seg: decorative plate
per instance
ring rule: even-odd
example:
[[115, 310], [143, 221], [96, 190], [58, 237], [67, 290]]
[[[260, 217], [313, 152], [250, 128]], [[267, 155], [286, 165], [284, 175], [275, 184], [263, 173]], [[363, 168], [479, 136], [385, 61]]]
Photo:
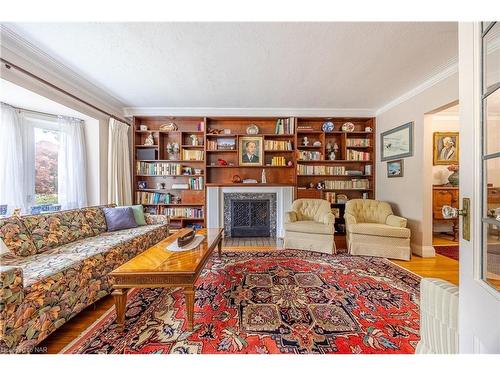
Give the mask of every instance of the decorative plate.
[[342, 125], [342, 131], [350, 132], [354, 131], [355, 127], [353, 123], [349, 122], [347, 122]]
[[334, 129], [334, 123], [330, 121], [325, 121], [322, 126], [322, 130], [325, 132], [332, 132]]
[[255, 135], [259, 133], [259, 129], [257, 125], [253, 124], [250, 124], [247, 128], [246, 130], [247, 134], [251, 135]]

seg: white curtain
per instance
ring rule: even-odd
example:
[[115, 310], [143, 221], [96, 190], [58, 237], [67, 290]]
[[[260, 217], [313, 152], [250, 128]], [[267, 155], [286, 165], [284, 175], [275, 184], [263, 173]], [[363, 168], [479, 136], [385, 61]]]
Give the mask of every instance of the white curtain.
[[24, 181], [25, 177], [24, 175], [25, 167], [23, 159], [25, 154], [23, 141], [22, 120], [20, 115], [14, 108], [2, 103], [1, 106], [0, 138], [0, 205], [7, 204], [9, 214], [16, 208], [21, 208], [22, 212], [27, 212], [29, 205], [27, 201], [28, 195]]
[[108, 159], [108, 203], [114, 203], [118, 205], [132, 205], [131, 178], [129, 146], [129, 138], [128, 136], [129, 126], [110, 117], [109, 124]]
[[67, 209], [78, 208], [87, 206], [86, 163], [86, 156], [84, 130], [84, 122], [78, 119], [61, 116], [58, 119], [58, 125], [60, 133], [58, 160], [58, 200], [62, 209]]

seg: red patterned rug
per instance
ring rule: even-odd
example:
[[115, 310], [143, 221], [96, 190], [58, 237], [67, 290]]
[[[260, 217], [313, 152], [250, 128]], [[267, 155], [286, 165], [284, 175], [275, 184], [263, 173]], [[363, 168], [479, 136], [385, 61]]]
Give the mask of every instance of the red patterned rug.
[[419, 277], [381, 258], [325, 254], [301, 251], [284, 250], [273, 252], [225, 252], [221, 260], [214, 256], [210, 259], [197, 284], [195, 303], [195, 325], [192, 332], [186, 330], [185, 308], [182, 290], [135, 289], [130, 292], [127, 307], [125, 332], [120, 333], [116, 328], [114, 307], [106, 313], [98, 321], [65, 349], [63, 353], [354, 353], [414, 353], [419, 337]]
[[448, 257], [457, 261], [459, 261], [459, 246], [434, 246], [436, 253], [444, 256]]

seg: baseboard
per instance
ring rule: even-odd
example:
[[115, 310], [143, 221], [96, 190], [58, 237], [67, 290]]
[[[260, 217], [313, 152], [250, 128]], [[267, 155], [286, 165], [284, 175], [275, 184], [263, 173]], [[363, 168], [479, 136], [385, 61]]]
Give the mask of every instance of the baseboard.
[[411, 243], [410, 246], [411, 246], [412, 254], [422, 257], [435, 257], [436, 254], [433, 246], [426, 246], [418, 244]]

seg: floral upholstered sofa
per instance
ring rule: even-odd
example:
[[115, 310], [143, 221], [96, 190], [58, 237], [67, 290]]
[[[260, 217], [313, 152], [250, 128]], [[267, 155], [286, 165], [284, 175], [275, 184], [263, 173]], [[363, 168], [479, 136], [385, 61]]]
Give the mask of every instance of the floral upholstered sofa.
[[168, 217], [160, 215], [146, 215], [147, 225], [108, 233], [102, 206], [44, 214], [0, 219], [0, 237], [4, 242], [9, 251], [0, 255], [0, 352], [28, 353], [51, 333], [86, 307], [111, 292], [111, 282], [107, 275], [115, 268], [169, 235]]

